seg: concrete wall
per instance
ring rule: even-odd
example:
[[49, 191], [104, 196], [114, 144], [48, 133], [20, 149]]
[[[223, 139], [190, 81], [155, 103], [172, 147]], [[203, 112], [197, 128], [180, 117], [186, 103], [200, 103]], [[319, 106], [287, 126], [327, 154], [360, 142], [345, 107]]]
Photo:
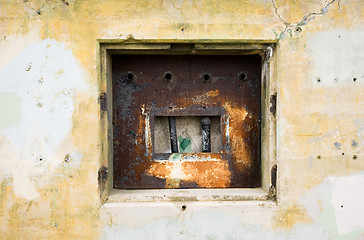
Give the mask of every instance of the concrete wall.
[[[364, 103], [364, 3], [359, 0], [305, 1], [287, 0], [201, 1], [69, 0], [0, 0], [0, 182], [0, 238], [9, 239], [364, 239]], [[277, 129], [278, 205], [271, 201], [177, 201], [123, 202], [105, 203], [100, 200], [98, 173], [103, 156], [98, 99], [100, 89], [98, 39], [125, 39], [129, 36], [138, 39], [224, 39], [276, 41], [274, 79], [277, 84]]]

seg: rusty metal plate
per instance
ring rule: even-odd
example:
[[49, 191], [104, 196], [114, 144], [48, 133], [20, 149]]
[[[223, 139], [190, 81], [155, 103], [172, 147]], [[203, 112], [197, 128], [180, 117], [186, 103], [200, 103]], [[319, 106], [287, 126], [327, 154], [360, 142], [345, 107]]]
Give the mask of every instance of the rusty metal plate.
[[[174, 188], [199, 188], [254, 187], [260, 186], [260, 126], [261, 104], [261, 57], [256, 55], [116, 55], [112, 57], [113, 113], [114, 175], [114, 187], [125, 189]], [[154, 151], [155, 145], [163, 141], [154, 140], [155, 116], [183, 116], [195, 118], [203, 116], [217, 116], [221, 119], [220, 126], [222, 147], [219, 152], [167, 153], [167, 159], [163, 159]]]

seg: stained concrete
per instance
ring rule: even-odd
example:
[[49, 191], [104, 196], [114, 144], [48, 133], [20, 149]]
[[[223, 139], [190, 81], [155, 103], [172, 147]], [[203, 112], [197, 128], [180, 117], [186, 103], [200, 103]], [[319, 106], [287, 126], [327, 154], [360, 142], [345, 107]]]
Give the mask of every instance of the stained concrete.
[[[363, 140], [364, 128], [363, 53], [364, 6], [361, 0], [305, 1], [271, 0], [225, 1], [200, 0], [192, 1], [120, 1], [114, 0], [66, 1], [18, 1], [0, 0], [0, 93], [14, 105], [2, 105], [0, 135], [0, 232], [3, 239], [240, 239], [246, 237], [250, 239], [360, 239], [364, 238], [363, 203]], [[252, 42], [256, 40], [276, 43], [272, 56], [271, 78], [266, 84], [276, 83], [277, 98], [276, 103], [277, 128], [266, 137], [276, 137], [277, 144], [268, 158], [276, 156], [278, 169], [277, 192], [277, 205], [259, 201], [211, 203], [207, 201], [148, 203], [117, 203], [110, 205], [99, 198], [98, 170], [107, 160], [108, 151], [104, 144], [107, 140], [98, 102], [98, 94], [105, 91], [105, 83], [101, 78], [100, 56], [98, 39], [106, 39], [112, 42], [121, 42], [127, 39], [227, 40]], [[336, 142], [341, 144], [339, 148], [335, 147]]]

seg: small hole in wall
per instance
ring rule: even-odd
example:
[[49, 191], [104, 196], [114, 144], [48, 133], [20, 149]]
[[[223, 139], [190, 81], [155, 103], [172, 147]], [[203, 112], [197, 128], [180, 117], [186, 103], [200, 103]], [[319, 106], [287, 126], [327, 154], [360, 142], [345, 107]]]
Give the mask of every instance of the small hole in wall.
[[32, 66], [32, 63], [28, 63], [25, 67], [25, 71], [30, 71]]
[[296, 27], [295, 31], [298, 32], [302, 32], [302, 28], [300, 27]]
[[135, 75], [131, 72], [128, 72], [125, 77], [127, 81], [131, 82], [132, 81], [135, 79]]
[[209, 82], [211, 77], [208, 73], [204, 73], [206, 74], [203, 74], [202, 79], [203, 77], [204, 82]]
[[321, 79], [319, 78], [317, 78], [317, 82], [320, 83], [321, 81]]
[[69, 163], [70, 161], [70, 155], [68, 154], [66, 154], [64, 160], [65, 162]]
[[358, 78], [353, 78], [354, 83], [357, 79]]
[[171, 73], [169, 72], [165, 72], [164, 77], [165, 81], [168, 82], [172, 82], [172, 80], [173, 78]]
[[41, 155], [39, 155], [36, 157], [36, 161], [37, 160], [40, 162], [42, 162], [46, 160], [46, 158]]
[[321, 159], [321, 156], [319, 155], [318, 154], [317, 159]]
[[354, 155], [353, 158], [355, 161], [357, 159], [357, 155]]
[[343, 156], [346, 154], [342, 153], [342, 157]]
[[341, 205], [341, 209], [342, 208], [345, 206]]
[[239, 73], [239, 78], [242, 82], [243, 81], [247, 80], [247, 77], [245, 73]]
[[181, 207], [182, 211], [185, 211], [186, 209], [186, 205], [184, 205]]

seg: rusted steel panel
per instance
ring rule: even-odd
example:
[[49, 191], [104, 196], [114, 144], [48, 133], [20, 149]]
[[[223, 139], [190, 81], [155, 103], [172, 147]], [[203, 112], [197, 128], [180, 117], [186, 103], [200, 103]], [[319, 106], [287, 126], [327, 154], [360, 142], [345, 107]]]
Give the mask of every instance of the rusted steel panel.
[[[257, 55], [233, 55], [223, 56], [201, 55], [197, 56], [187, 55], [117, 55], [112, 58], [113, 80], [114, 165], [114, 187], [127, 189], [196, 187], [205, 188], [236, 187], [255, 187], [260, 186], [260, 137], [261, 57]], [[158, 145], [158, 139], [153, 139], [154, 116], [221, 116], [222, 152], [218, 153], [170, 154], [167, 160], [160, 160], [153, 151], [153, 142]]]

